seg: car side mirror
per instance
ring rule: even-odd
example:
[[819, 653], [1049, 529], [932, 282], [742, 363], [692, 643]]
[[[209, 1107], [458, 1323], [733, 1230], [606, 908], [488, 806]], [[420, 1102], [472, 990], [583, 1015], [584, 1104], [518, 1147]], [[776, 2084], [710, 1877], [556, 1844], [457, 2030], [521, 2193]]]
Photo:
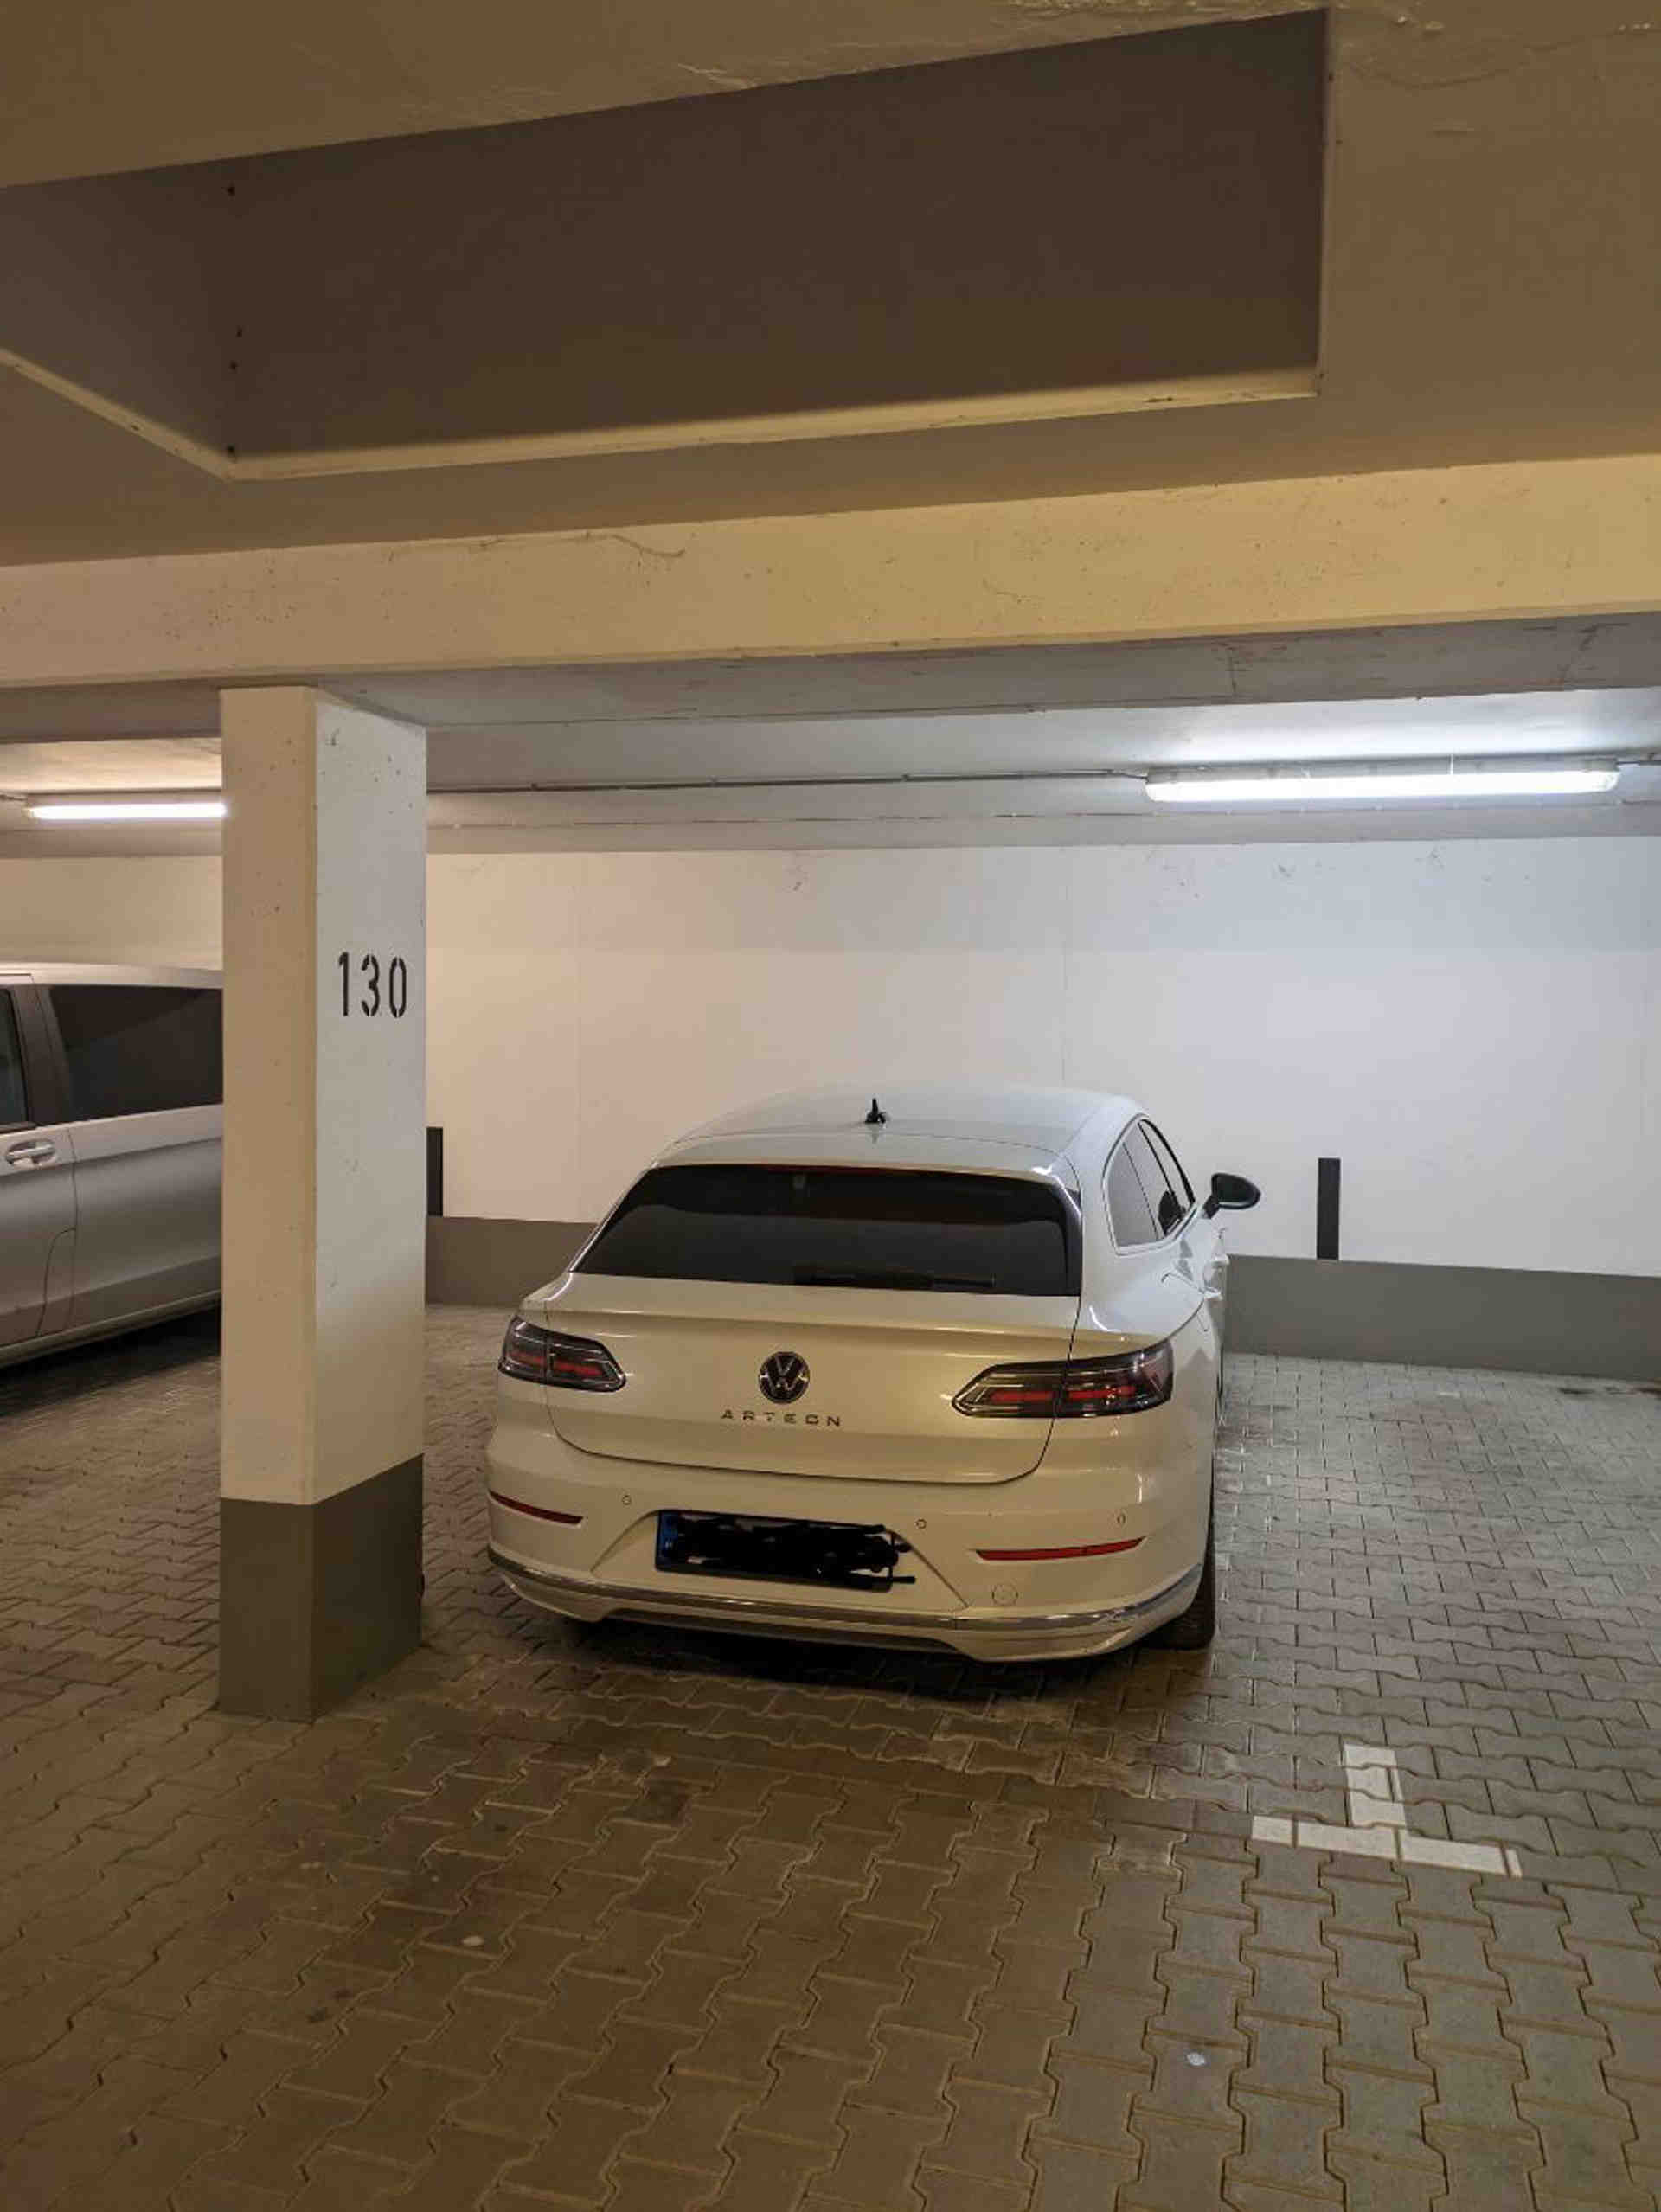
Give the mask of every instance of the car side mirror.
[[1245, 1177], [1225, 1172], [1213, 1174], [1209, 1196], [1203, 1207], [1203, 1213], [1209, 1218], [1221, 1209], [1244, 1210], [1255, 1206], [1260, 1201], [1261, 1194], [1259, 1186]]

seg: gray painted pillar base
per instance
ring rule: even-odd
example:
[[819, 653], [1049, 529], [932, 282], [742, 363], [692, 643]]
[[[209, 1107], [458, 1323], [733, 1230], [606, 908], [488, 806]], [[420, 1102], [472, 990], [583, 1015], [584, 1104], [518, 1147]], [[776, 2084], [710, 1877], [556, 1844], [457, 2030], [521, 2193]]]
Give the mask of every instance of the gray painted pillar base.
[[240, 1715], [305, 1722], [325, 1711], [420, 1645], [423, 1463], [419, 1456], [313, 1504], [224, 1497], [221, 1508], [221, 1710]]

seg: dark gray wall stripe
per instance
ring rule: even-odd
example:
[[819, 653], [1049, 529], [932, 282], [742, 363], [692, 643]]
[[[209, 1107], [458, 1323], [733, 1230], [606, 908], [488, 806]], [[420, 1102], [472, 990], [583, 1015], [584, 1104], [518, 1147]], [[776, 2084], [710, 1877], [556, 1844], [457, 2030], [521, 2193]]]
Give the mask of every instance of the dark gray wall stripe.
[[[1232, 1348], [1283, 1356], [1577, 1374], [1646, 1382], [1661, 1380], [1661, 1278], [1245, 1256], [1232, 1261], [1228, 1318]], [[558, 1275], [590, 1230], [590, 1223], [449, 1218], [428, 1221], [427, 1295], [431, 1302], [513, 1307], [525, 1293]]]
[[427, 1221], [426, 1296], [431, 1303], [513, 1306], [528, 1292], [559, 1275], [589, 1233], [593, 1224], [555, 1221], [502, 1221], [467, 1217], [444, 1217]]
[[1661, 1380], [1661, 1279], [1336, 1260], [1241, 1257], [1231, 1266], [1228, 1327], [1232, 1349], [1287, 1356], [1592, 1375], [1644, 1382]]

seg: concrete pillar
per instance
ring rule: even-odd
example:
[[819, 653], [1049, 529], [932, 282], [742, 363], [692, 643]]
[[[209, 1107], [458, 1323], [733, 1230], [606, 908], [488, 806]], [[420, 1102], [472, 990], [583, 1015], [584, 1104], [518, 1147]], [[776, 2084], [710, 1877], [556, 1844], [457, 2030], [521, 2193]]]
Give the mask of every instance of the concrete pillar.
[[223, 695], [225, 1055], [223, 1405], [221, 1438], [221, 1706], [228, 1711], [294, 1719], [314, 1716], [417, 1645], [420, 1607], [425, 1200], [425, 734], [303, 687], [237, 690]]

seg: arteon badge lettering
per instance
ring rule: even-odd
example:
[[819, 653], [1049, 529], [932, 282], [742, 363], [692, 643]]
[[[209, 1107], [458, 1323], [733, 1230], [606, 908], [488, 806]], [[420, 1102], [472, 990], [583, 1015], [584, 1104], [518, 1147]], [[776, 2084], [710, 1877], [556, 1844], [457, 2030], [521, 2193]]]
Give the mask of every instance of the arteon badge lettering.
[[[778, 1407], [792, 1405], [805, 1394], [811, 1376], [806, 1362], [798, 1354], [781, 1350], [763, 1362], [758, 1378], [760, 1393]], [[815, 1413], [776, 1412], [772, 1410], [735, 1409], [728, 1407], [721, 1416], [724, 1421], [840, 1428], [841, 1416]]]
[[770, 1425], [780, 1423], [789, 1426], [840, 1429], [843, 1419], [837, 1415], [812, 1413], [780, 1412], [769, 1409], [729, 1408], [724, 1410], [721, 1417], [723, 1421]]

